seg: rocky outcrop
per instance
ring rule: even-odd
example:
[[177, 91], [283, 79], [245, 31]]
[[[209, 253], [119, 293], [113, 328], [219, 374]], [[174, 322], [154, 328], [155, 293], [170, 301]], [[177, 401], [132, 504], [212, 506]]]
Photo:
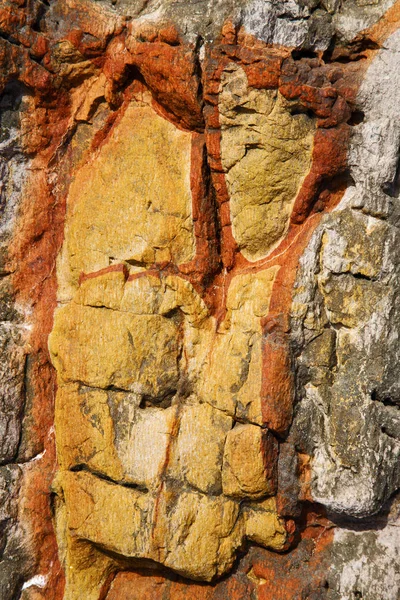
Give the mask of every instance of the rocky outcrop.
[[397, 600], [400, 590], [399, 490], [400, 486], [399, 346], [399, 118], [400, 3], [389, 0], [282, 0], [278, 2], [247, 0], [179, 2], [122, 0], [5, 1], [0, 9], [0, 374], [0, 600], [230, 599], [289, 600]]

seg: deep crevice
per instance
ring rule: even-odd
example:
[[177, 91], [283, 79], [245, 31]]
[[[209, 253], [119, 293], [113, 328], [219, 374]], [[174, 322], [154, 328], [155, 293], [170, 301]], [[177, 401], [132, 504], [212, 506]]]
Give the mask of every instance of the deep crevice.
[[77, 473], [82, 472], [87, 473], [101, 480], [111, 484], [130, 489], [133, 489], [144, 493], [148, 493], [149, 489], [145, 486], [131, 482], [121, 481], [117, 481], [105, 474], [91, 469], [88, 465], [81, 463], [70, 468], [70, 472]]
[[400, 403], [395, 399], [394, 399], [390, 396], [385, 396], [382, 398], [379, 393], [376, 389], [374, 389], [370, 392], [370, 396], [371, 400], [379, 402], [384, 405], [387, 406], [391, 406], [395, 408], [400, 409]]
[[306, 109], [306, 108], [299, 105], [297, 105], [289, 109], [289, 111], [292, 116], [299, 115], [305, 115], [309, 117], [310, 118], [315, 118], [315, 113], [310, 109]]
[[394, 440], [398, 443], [400, 442], [400, 441], [399, 437], [396, 436], [391, 433], [388, 428], [384, 427], [381, 427], [381, 432], [388, 437]]
[[[355, 273], [350, 272], [349, 274], [355, 279], [367, 281], [376, 281], [376, 278], [374, 277], [369, 276], [359, 272]], [[345, 274], [344, 272], [343, 274]]]
[[89, 113], [88, 112], [87, 118], [83, 119], [80, 119], [76, 118], [77, 123], [90, 123], [91, 119], [95, 116], [98, 109], [99, 109], [100, 105], [106, 102], [106, 100], [104, 96], [99, 96], [99, 97], [95, 99], [92, 103]]
[[368, 50], [377, 50], [381, 48], [379, 44], [373, 40], [367, 37], [360, 37], [346, 46], [336, 46], [335, 41], [336, 41], [335, 37], [327, 50], [323, 54], [323, 59], [325, 63], [338, 63], [345, 64], [362, 60], [367, 58], [367, 55], [363, 53]]
[[45, 26], [44, 19], [49, 8], [49, 5], [42, 0], [37, 5], [37, 12], [35, 17], [35, 21], [31, 25], [32, 30], [36, 32], [41, 33], [45, 31]]
[[345, 55], [337, 57], [333, 62], [336, 62], [342, 64], [348, 64], [354, 62], [358, 62], [358, 61], [366, 59], [368, 57], [364, 54], [360, 53], [361, 54], [357, 54]]
[[360, 110], [355, 110], [357, 111], [353, 111], [347, 123], [352, 126], [355, 126], [360, 124], [364, 121], [365, 117], [365, 113], [364, 112]]
[[201, 107], [202, 111], [204, 104], [203, 79], [203, 72], [200, 59], [200, 50], [204, 43], [202, 36], [198, 36], [194, 53], [194, 72], [198, 80], [197, 98]]
[[397, 161], [395, 174], [393, 180], [390, 182], [384, 182], [381, 187], [382, 191], [389, 196], [393, 198], [398, 198], [400, 194], [400, 154]]
[[318, 58], [318, 56], [316, 52], [309, 49], [296, 49], [291, 52], [292, 58], [295, 60], [300, 60], [304, 58]]
[[234, 111], [238, 114], [257, 114], [257, 111], [254, 109], [240, 105], [236, 105], [238, 106], [235, 106]]
[[343, 192], [349, 187], [354, 186], [355, 182], [352, 176], [349, 168], [348, 168], [331, 177], [322, 177], [316, 190], [313, 199], [309, 205], [307, 216], [313, 212], [322, 212], [325, 206], [323, 201], [319, 202], [322, 193], [325, 192], [333, 193], [342, 191]]
[[113, 385], [110, 385], [104, 388], [99, 388], [91, 386], [87, 386], [87, 385], [81, 382], [79, 382], [83, 387], [91, 389], [102, 389], [105, 391], [109, 391], [128, 394], [133, 392], [129, 391], [131, 390], [121, 388], [117, 386]]
[[[136, 267], [148, 269], [149, 265], [150, 264], [142, 260], [135, 259], [131, 258], [133, 259], [125, 259], [124, 263], [125, 262], [130, 265]], [[110, 257], [110, 261], [115, 260], [113, 257]]]
[[165, 409], [171, 407], [173, 400], [178, 393], [178, 389], [174, 389], [167, 392], [160, 397], [156, 397], [148, 395], [143, 395], [139, 407], [142, 409], [151, 407], [152, 408], [160, 408]]
[[12, 36], [8, 34], [3, 31], [1, 31], [0, 34], [0, 39], [2, 39], [7, 42], [15, 46], [19, 47], [23, 46], [22, 45], [17, 39]]

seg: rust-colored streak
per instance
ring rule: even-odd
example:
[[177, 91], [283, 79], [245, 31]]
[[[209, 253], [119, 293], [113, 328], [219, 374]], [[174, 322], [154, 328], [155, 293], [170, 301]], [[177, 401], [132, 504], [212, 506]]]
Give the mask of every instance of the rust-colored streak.
[[[13, 279], [17, 303], [30, 314], [28, 320], [31, 328], [28, 340], [28, 349], [31, 368], [28, 374], [32, 400], [26, 430], [24, 434], [28, 455], [39, 454], [38, 458], [28, 463], [24, 469], [24, 478], [20, 497], [21, 519], [28, 531], [32, 544], [30, 551], [35, 560], [35, 571], [47, 575], [46, 586], [36, 596], [48, 600], [62, 599], [64, 582], [62, 570], [57, 557], [57, 549], [50, 506], [51, 486], [56, 464], [55, 444], [53, 430], [56, 383], [55, 373], [50, 361], [47, 345], [47, 339], [53, 325], [53, 315], [56, 305], [56, 292], [57, 288], [55, 262], [63, 237], [64, 206], [63, 199], [54, 196], [48, 184], [44, 167], [51, 156], [51, 147], [38, 153], [32, 167], [32, 171], [27, 183], [28, 194], [25, 199], [21, 212], [24, 216], [19, 223], [13, 244], [10, 248], [10, 259], [16, 268]], [[66, 123], [62, 107], [60, 111], [52, 110], [56, 124], [53, 140], [59, 140]]]
[[113, 272], [123, 272], [126, 279], [128, 277], [128, 273], [126, 265], [122, 264], [113, 264], [100, 270], [95, 272], [87, 273], [81, 273], [79, 280], [79, 284], [81, 284], [85, 281]]
[[189, 263], [179, 266], [180, 272], [190, 277], [191, 282], [201, 284], [216, 272], [219, 266], [219, 257], [217, 239], [217, 218], [212, 191], [210, 187], [205, 140], [204, 134], [192, 133], [191, 171], [192, 213], [194, 232], [196, 243], [196, 253], [194, 259]]
[[[350, 134], [350, 127], [344, 123], [337, 128], [327, 129], [318, 129], [315, 135], [314, 141], [312, 165], [309, 173], [306, 177], [302, 187], [296, 199], [291, 219], [292, 223], [302, 223], [307, 217], [313, 208], [320, 211], [323, 210], [328, 196], [320, 194], [329, 191], [329, 185], [335, 184], [335, 178], [337, 179], [344, 174], [347, 167], [347, 151]], [[316, 204], [319, 199], [321, 204]]]

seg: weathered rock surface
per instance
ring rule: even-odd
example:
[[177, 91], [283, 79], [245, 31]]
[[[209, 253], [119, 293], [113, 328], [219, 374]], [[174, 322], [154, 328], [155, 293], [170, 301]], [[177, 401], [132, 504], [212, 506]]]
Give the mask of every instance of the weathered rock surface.
[[180, 2], [157, 0], [3, 0], [0, 15], [0, 600], [246, 599], [269, 600], [396, 600], [400, 595], [399, 538], [400, 447], [399, 180], [400, 3], [393, 0], [207, 0]]
[[264, 257], [277, 245], [287, 231], [290, 216], [300, 183], [310, 167], [315, 122], [305, 114], [291, 115], [291, 103], [274, 90], [249, 89], [246, 74], [241, 67], [233, 63], [227, 65], [221, 77], [221, 90], [219, 96], [219, 104], [221, 131], [221, 160], [225, 173], [230, 202], [233, 235], [244, 257], [251, 261]]
[[[383, 125], [387, 114], [380, 113], [382, 103], [396, 97], [386, 88], [387, 98], [378, 83], [389, 80], [388, 63], [397, 70], [398, 60], [398, 33], [394, 33], [367, 72], [359, 94], [359, 101], [364, 108], [367, 121], [356, 126], [350, 145], [350, 164], [354, 185], [348, 189], [339, 207], [325, 218], [315, 233], [302, 260], [294, 296], [293, 315], [295, 345], [305, 347], [299, 356], [299, 384], [302, 390], [294, 429], [304, 441], [308, 453], [314, 456], [311, 483], [313, 497], [334, 511], [357, 517], [364, 517], [378, 512], [382, 505], [399, 487], [400, 422], [398, 409], [399, 395], [399, 379], [397, 366], [399, 358], [399, 318], [397, 305], [399, 270], [397, 211], [396, 205], [398, 166], [394, 157], [398, 154], [399, 136]], [[382, 167], [382, 149], [388, 158]], [[389, 131], [385, 136], [380, 136], [379, 131]], [[305, 438], [299, 431], [307, 431]], [[371, 156], [379, 157], [377, 163]]]

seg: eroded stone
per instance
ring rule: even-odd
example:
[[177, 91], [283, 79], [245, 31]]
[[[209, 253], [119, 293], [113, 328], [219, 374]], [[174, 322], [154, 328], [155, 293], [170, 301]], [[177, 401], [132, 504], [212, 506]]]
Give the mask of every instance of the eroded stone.
[[257, 499], [274, 493], [276, 484], [274, 469], [276, 457], [277, 445], [272, 435], [255, 425], [242, 425], [238, 424], [227, 436], [225, 448], [222, 478], [224, 494], [231, 497]]
[[170, 123], [156, 114], [148, 104], [138, 102], [127, 106], [121, 119], [115, 126], [109, 140], [101, 146], [92, 160], [77, 172], [69, 192], [67, 224], [64, 247], [59, 259], [60, 281], [60, 298], [70, 299], [77, 284], [81, 272], [89, 273], [107, 267], [113, 262], [130, 261], [134, 264], [149, 265], [155, 262], [166, 261], [187, 262], [193, 257], [194, 251], [190, 181], [191, 135], [176, 128]]
[[287, 537], [285, 529], [282, 522], [277, 516], [276, 503], [274, 498], [270, 498], [261, 502], [253, 503], [246, 507], [244, 513], [246, 536], [254, 542], [264, 547], [276, 550], [283, 549]]
[[290, 104], [276, 90], [257, 90], [249, 88], [243, 68], [231, 62], [222, 75], [219, 104], [221, 127], [221, 159], [230, 196], [230, 206], [233, 234], [244, 256], [253, 262], [264, 256], [278, 244], [288, 229], [291, 211], [302, 180], [310, 169], [314, 122], [305, 114], [290, 114]]

